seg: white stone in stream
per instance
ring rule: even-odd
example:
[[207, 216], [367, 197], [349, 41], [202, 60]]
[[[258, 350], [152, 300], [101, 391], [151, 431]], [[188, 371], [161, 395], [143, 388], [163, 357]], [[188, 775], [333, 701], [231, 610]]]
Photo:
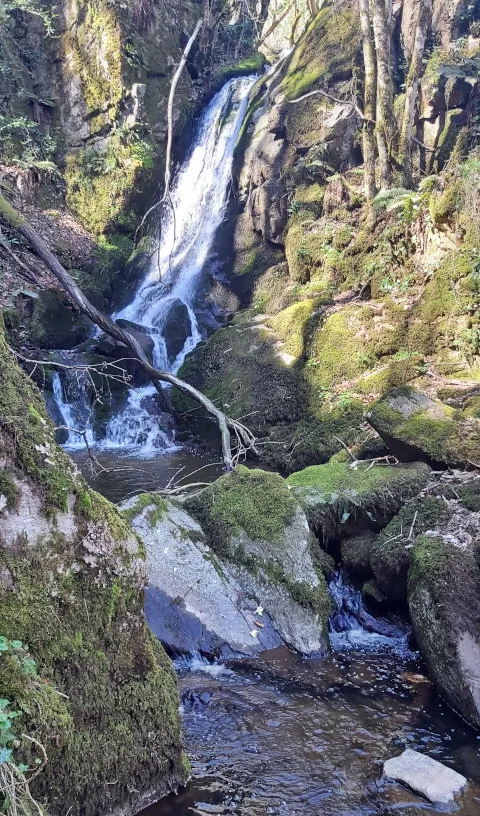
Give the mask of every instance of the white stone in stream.
[[463, 776], [439, 762], [425, 755], [407, 748], [401, 755], [388, 760], [384, 764], [384, 776], [403, 783], [411, 789], [435, 804], [447, 805], [452, 803], [456, 795], [462, 791], [467, 784], [467, 779]]

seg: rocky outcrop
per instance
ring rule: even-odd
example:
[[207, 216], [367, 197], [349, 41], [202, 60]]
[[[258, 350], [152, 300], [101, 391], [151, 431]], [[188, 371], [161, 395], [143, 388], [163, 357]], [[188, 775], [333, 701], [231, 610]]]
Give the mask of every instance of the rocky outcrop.
[[279, 476], [240, 467], [232, 474], [224, 477], [182, 505], [164, 501], [149, 493], [131, 500], [123, 507], [146, 547], [149, 578], [147, 594], [147, 617], [154, 632], [173, 652], [189, 652], [197, 650], [210, 655], [254, 654], [283, 643], [304, 654], [323, 653], [328, 647], [327, 623], [329, 602], [324, 575], [316, 560], [316, 545], [303, 512]]
[[143, 611], [145, 568], [143, 551], [131, 528], [110, 503], [88, 488], [68, 456], [55, 445], [54, 430], [37, 389], [17, 366], [0, 331], [0, 635], [2, 639], [0, 685], [10, 710], [18, 713], [17, 741], [12, 744], [14, 762], [35, 768], [35, 760], [44, 761], [38, 742], [44, 747], [48, 759], [30, 788], [51, 816], [133, 813], [184, 783], [189, 771], [182, 747], [175, 673], [163, 649], [147, 629]]
[[418, 459], [423, 459], [435, 465], [464, 466], [476, 466], [480, 449], [480, 419], [453, 408], [410, 387], [404, 387], [388, 392], [368, 409], [367, 419], [384, 440], [393, 453], [402, 461], [406, 462]]
[[428, 483], [430, 471], [428, 467], [421, 463], [403, 466], [382, 467], [381, 465], [359, 464], [355, 467], [343, 462], [332, 460], [324, 465], [312, 466], [289, 476], [287, 482], [294, 495], [304, 508], [312, 528], [319, 539], [325, 543], [357, 533], [363, 529], [381, 529], [409, 498], [416, 495]]

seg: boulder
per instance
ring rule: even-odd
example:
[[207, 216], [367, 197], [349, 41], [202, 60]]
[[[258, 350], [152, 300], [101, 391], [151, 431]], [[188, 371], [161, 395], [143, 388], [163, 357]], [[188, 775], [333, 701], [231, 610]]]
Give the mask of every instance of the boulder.
[[372, 533], [367, 533], [363, 535], [348, 537], [341, 542], [341, 556], [342, 562], [346, 567], [357, 575], [362, 578], [367, 578], [371, 576], [370, 556], [371, 550], [375, 537]]
[[306, 518], [280, 476], [240, 467], [182, 505], [178, 502], [166, 502], [152, 494], [131, 499], [123, 508], [147, 548], [148, 586], [146, 598], [146, 615], [151, 628], [172, 653], [198, 651], [211, 655], [254, 654], [284, 644], [306, 654], [323, 653], [328, 648], [327, 621], [329, 610], [329, 597], [323, 573], [313, 565], [314, 546]]
[[183, 349], [187, 338], [191, 336], [192, 330], [191, 321], [187, 307], [184, 302], [179, 299], [174, 299], [169, 306], [168, 313], [166, 314], [162, 328], [162, 333], [165, 340], [166, 349], [170, 364], [174, 363], [177, 357]]
[[443, 498], [428, 496], [409, 501], [371, 543], [369, 552], [370, 566], [380, 590], [393, 602], [405, 604], [407, 599], [407, 578], [415, 540], [418, 536], [440, 524], [445, 523], [450, 515], [450, 510]]
[[415, 792], [437, 805], [448, 805], [452, 804], [456, 796], [462, 792], [467, 784], [467, 779], [463, 776], [434, 759], [411, 749], [406, 749], [400, 756], [387, 760], [384, 764], [383, 772], [385, 777], [398, 781], [406, 785]]
[[326, 542], [367, 530], [380, 530], [408, 499], [418, 494], [428, 481], [430, 472], [429, 467], [422, 463], [386, 467], [379, 465], [359, 465], [355, 468], [348, 463], [332, 460], [324, 465], [312, 466], [290, 475], [287, 480], [294, 496], [302, 505], [312, 528], [319, 539]]
[[366, 415], [369, 422], [401, 462], [408, 462], [420, 459], [434, 466], [468, 466], [478, 462], [480, 447], [480, 419], [457, 410], [410, 387], [405, 386], [391, 390], [370, 406]]
[[415, 543], [408, 579], [408, 603], [415, 635], [422, 655], [437, 689], [451, 707], [475, 728], [480, 729], [480, 572], [477, 558], [480, 533], [480, 512], [471, 512], [462, 526], [458, 512], [455, 521], [456, 535], [440, 529], [419, 537]]

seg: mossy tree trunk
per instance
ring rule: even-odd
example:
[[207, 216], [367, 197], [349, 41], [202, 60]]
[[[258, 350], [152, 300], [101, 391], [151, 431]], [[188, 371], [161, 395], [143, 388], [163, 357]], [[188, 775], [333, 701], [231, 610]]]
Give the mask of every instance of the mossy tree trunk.
[[412, 183], [412, 140], [415, 117], [415, 112], [418, 98], [420, 81], [426, 40], [432, 20], [432, 0], [417, 0], [417, 21], [414, 42], [406, 84], [405, 103], [403, 114], [398, 157], [399, 163], [403, 170], [404, 185], [409, 188]]
[[364, 85], [364, 114], [365, 120], [363, 124], [363, 154], [365, 177], [365, 194], [368, 202], [374, 198], [376, 191], [375, 162], [376, 157], [374, 123], [376, 112], [376, 95], [377, 71], [375, 53], [372, 35], [370, 16], [370, 5], [369, 0], [359, 0], [359, 6], [365, 76]]

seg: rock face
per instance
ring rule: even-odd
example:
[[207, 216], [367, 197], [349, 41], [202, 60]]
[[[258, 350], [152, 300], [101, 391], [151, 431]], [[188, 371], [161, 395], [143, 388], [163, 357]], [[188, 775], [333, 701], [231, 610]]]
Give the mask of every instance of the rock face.
[[467, 784], [466, 778], [439, 762], [419, 752], [407, 749], [399, 756], [386, 761], [383, 769], [385, 777], [401, 782], [436, 805], [451, 805], [457, 795], [463, 791]]
[[[173, 651], [199, 650], [207, 654], [255, 653], [284, 643], [301, 652], [309, 654], [323, 652], [328, 648], [327, 623], [330, 602], [323, 572], [314, 566], [314, 545], [305, 516], [293, 498], [281, 477], [240, 467], [233, 474], [223, 477], [197, 496], [188, 500], [185, 509], [175, 504], [163, 504], [159, 513], [148, 495], [130, 501], [125, 509], [146, 546], [150, 588], [147, 593], [147, 613], [151, 627]], [[179, 619], [184, 620], [183, 633], [179, 634], [176, 625]]]
[[389, 392], [370, 407], [366, 415], [369, 422], [381, 436], [392, 451], [402, 461], [412, 461], [416, 459], [423, 459], [434, 464], [446, 464], [450, 466], [467, 466], [477, 462], [480, 449], [480, 419], [462, 413], [410, 387], [402, 387]]
[[[135, 812], [186, 782], [188, 767], [182, 748], [175, 673], [164, 651], [146, 627], [143, 611], [144, 557], [131, 528], [110, 503], [88, 488], [68, 456], [55, 445], [54, 428], [47, 418], [40, 393], [14, 361], [0, 333], [0, 633], [8, 645], [0, 662], [1, 697], [10, 700], [10, 709], [22, 712], [18, 730], [19, 746], [14, 748], [14, 759], [34, 765], [36, 753], [20, 734], [32, 735], [44, 745], [49, 760], [30, 788], [50, 815], [92, 816]], [[25, 659], [34, 660], [28, 672], [21, 670]]]

